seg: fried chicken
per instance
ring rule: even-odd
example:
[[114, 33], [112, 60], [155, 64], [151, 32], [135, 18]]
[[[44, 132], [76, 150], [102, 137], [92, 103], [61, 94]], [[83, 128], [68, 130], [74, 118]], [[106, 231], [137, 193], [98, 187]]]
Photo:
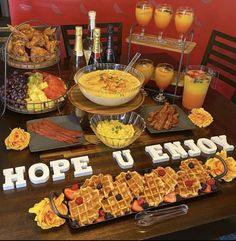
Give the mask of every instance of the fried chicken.
[[56, 39], [56, 28], [47, 27], [43, 30], [36, 29], [29, 24], [23, 24], [16, 27], [9, 25], [9, 27], [13, 34], [9, 40], [7, 48], [7, 52], [11, 55], [11, 57], [19, 61], [24, 62], [29, 62], [30, 60], [35, 63], [40, 63], [47, 60], [53, 59], [56, 57], [57, 49], [59, 43]]
[[36, 63], [40, 63], [49, 58], [50, 54], [48, 51], [40, 47], [33, 46], [31, 49], [31, 58], [32, 62]]

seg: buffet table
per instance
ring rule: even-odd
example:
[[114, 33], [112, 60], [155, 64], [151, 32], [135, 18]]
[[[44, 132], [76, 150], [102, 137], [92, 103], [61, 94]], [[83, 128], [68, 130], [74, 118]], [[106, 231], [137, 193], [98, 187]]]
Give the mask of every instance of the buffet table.
[[[235, 224], [236, 206], [236, 181], [229, 183], [223, 183], [221, 191], [203, 198], [197, 198], [186, 203], [189, 207], [189, 211], [187, 215], [181, 217], [177, 217], [169, 221], [143, 229], [138, 228], [134, 220], [134, 216], [125, 217], [103, 224], [99, 224], [76, 231], [71, 231], [69, 227], [65, 224], [59, 228], [44, 231], [39, 228], [34, 221], [34, 215], [28, 213], [28, 209], [45, 197], [47, 197], [51, 191], [61, 192], [63, 188], [77, 181], [85, 180], [86, 177], [80, 178], [74, 178], [73, 173], [73, 168], [70, 168], [64, 181], [54, 182], [50, 179], [45, 185], [39, 186], [35, 186], [28, 182], [27, 188], [17, 189], [13, 191], [5, 191], [1, 188], [0, 193], [0, 213], [1, 217], [0, 234], [0, 239], [51, 239], [55, 240], [64, 239], [80, 239], [84, 240], [101, 239], [146, 239], [158, 237], [163, 238], [167, 237], [172, 238], [184, 237], [187, 238], [215, 237], [218, 235], [233, 231], [232, 228]], [[56, 111], [49, 114], [33, 115], [23, 115], [7, 111], [2, 119], [0, 119], [0, 164], [1, 170], [8, 168], [21, 166], [25, 166], [27, 170], [33, 164], [41, 161], [49, 166], [49, 161], [58, 159], [63, 157], [67, 158], [86, 155], [90, 156], [90, 164], [93, 168], [95, 174], [101, 173], [114, 175], [119, 174], [122, 170], [111, 156], [114, 150], [100, 143], [95, 145], [90, 143], [80, 147], [67, 148], [62, 150], [54, 150], [41, 153], [30, 153], [29, 148], [20, 152], [12, 151], [7, 151], [4, 144], [4, 140], [12, 128], [18, 127], [25, 128], [26, 121], [33, 119], [56, 115], [73, 113], [74, 109], [68, 101], [60, 114]], [[213, 115], [214, 121], [209, 127], [180, 132], [152, 135], [145, 131], [137, 141], [127, 148], [131, 149], [135, 164], [132, 170], [140, 171], [149, 168], [155, 167], [151, 160], [145, 153], [144, 148], [148, 145], [190, 139], [196, 140], [202, 137], [208, 138], [217, 135], [226, 135], [229, 143], [236, 147], [236, 134], [235, 128], [236, 110], [235, 105], [221, 96], [214, 90], [210, 89], [203, 107]], [[68, 79], [68, 69], [66, 66], [62, 71], [62, 78]], [[154, 104], [150, 97], [146, 97], [143, 105]], [[1, 187], [4, 181], [4, 177], [1, 171], [0, 178]], [[199, 236], [193, 236], [191, 235], [199, 231]], [[235, 150], [232, 156], [236, 157]], [[212, 228], [214, 225], [221, 228]], [[87, 130], [88, 133], [93, 131]]]

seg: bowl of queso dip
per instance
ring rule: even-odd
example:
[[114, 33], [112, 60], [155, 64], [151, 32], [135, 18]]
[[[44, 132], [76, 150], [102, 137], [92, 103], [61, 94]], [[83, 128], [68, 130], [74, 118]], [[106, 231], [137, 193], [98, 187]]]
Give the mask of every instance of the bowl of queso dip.
[[74, 79], [78, 85], [82, 93], [86, 98], [95, 103], [100, 105], [107, 106], [118, 106], [126, 103], [132, 100], [139, 92], [144, 80], [144, 75], [139, 71], [133, 68], [132, 68], [127, 72], [124, 71], [126, 67], [125, 65], [115, 64], [98, 64], [87, 66], [81, 69], [75, 74]]

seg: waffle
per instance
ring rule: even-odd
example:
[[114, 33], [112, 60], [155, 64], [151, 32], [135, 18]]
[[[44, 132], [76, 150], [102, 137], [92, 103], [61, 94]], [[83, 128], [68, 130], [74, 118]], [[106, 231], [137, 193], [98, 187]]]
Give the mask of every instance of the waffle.
[[148, 203], [150, 207], [151, 206], [158, 206], [163, 200], [164, 195], [166, 194], [165, 189], [165, 185], [163, 181], [153, 172], [152, 173], [146, 174], [144, 176], [145, 184], [144, 191], [144, 195], [142, 196], [144, 199], [144, 201]]
[[180, 169], [181, 170], [187, 172], [191, 174], [195, 174], [198, 180], [202, 183], [206, 183], [207, 181], [207, 180], [211, 179], [211, 176], [209, 175], [209, 171], [207, 171], [207, 167], [204, 167], [206, 166], [202, 164], [202, 162], [194, 158], [189, 158], [191, 159], [187, 159], [181, 162]]
[[114, 188], [113, 183], [113, 179], [111, 175], [107, 174], [107, 175], [100, 174], [98, 175], [93, 175], [90, 179], [86, 179], [86, 180], [83, 185], [82, 188], [86, 187], [90, 187], [98, 190], [100, 195], [100, 199], [107, 198], [111, 190], [112, 191]]
[[130, 211], [131, 202], [133, 199], [132, 195], [129, 188], [125, 182], [121, 183], [120, 183], [116, 181], [114, 184], [115, 188], [111, 192], [108, 198], [105, 198], [101, 201], [103, 210], [107, 213], [111, 213], [114, 217], [121, 216]]
[[127, 173], [122, 172], [115, 178], [117, 182], [122, 183], [124, 183], [125, 182], [128, 186], [130, 190], [132, 193], [133, 197], [139, 198], [137, 197], [139, 197], [142, 192], [143, 194], [144, 186], [144, 181], [143, 176], [142, 176], [135, 171], [131, 172], [128, 171]]
[[177, 194], [178, 194], [183, 198], [189, 198], [193, 197], [198, 196], [198, 192], [201, 188], [201, 185], [199, 180], [194, 173], [181, 171], [179, 171], [177, 172], [178, 176], [178, 182], [176, 190]]
[[[100, 199], [98, 190], [95, 190], [90, 187], [86, 187], [88, 188], [81, 188], [78, 193], [79, 195], [77, 198], [72, 201], [69, 201], [68, 204], [70, 212], [71, 218], [74, 222], [75, 219], [79, 224], [81, 226], [92, 224], [99, 216], [99, 210], [101, 207]], [[76, 200], [82, 197], [83, 203], [79, 204]]]
[[175, 191], [175, 188], [178, 182], [177, 183], [178, 176], [174, 170], [170, 167], [157, 167], [153, 172], [158, 175], [159, 178], [163, 181], [165, 185], [165, 189], [166, 195], [170, 193]]

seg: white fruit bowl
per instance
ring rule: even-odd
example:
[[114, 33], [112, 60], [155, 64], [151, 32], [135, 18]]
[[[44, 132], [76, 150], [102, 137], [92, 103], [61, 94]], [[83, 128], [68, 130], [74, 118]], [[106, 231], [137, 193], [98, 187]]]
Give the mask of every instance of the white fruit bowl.
[[77, 83], [81, 91], [86, 98], [95, 103], [100, 105], [107, 106], [118, 106], [126, 103], [132, 100], [139, 92], [144, 80], [144, 78], [143, 74], [139, 71], [133, 68], [131, 68], [128, 72], [139, 80], [139, 85], [131, 89], [124, 91], [121, 93], [117, 94], [104, 92], [103, 90], [98, 88], [96, 91], [92, 90], [88, 87], [81, 83], [80, 82], [80, 77], [85, 74], [95, 71], [100, 70], [105, 70], [107, 69], [124, 71], [127, 66], [126, 65], [116, 64], [100, 63], [102, 64], [96, 64], [87, 66], [82, 68], [76, 73], [74, 77], [75, 83]]

